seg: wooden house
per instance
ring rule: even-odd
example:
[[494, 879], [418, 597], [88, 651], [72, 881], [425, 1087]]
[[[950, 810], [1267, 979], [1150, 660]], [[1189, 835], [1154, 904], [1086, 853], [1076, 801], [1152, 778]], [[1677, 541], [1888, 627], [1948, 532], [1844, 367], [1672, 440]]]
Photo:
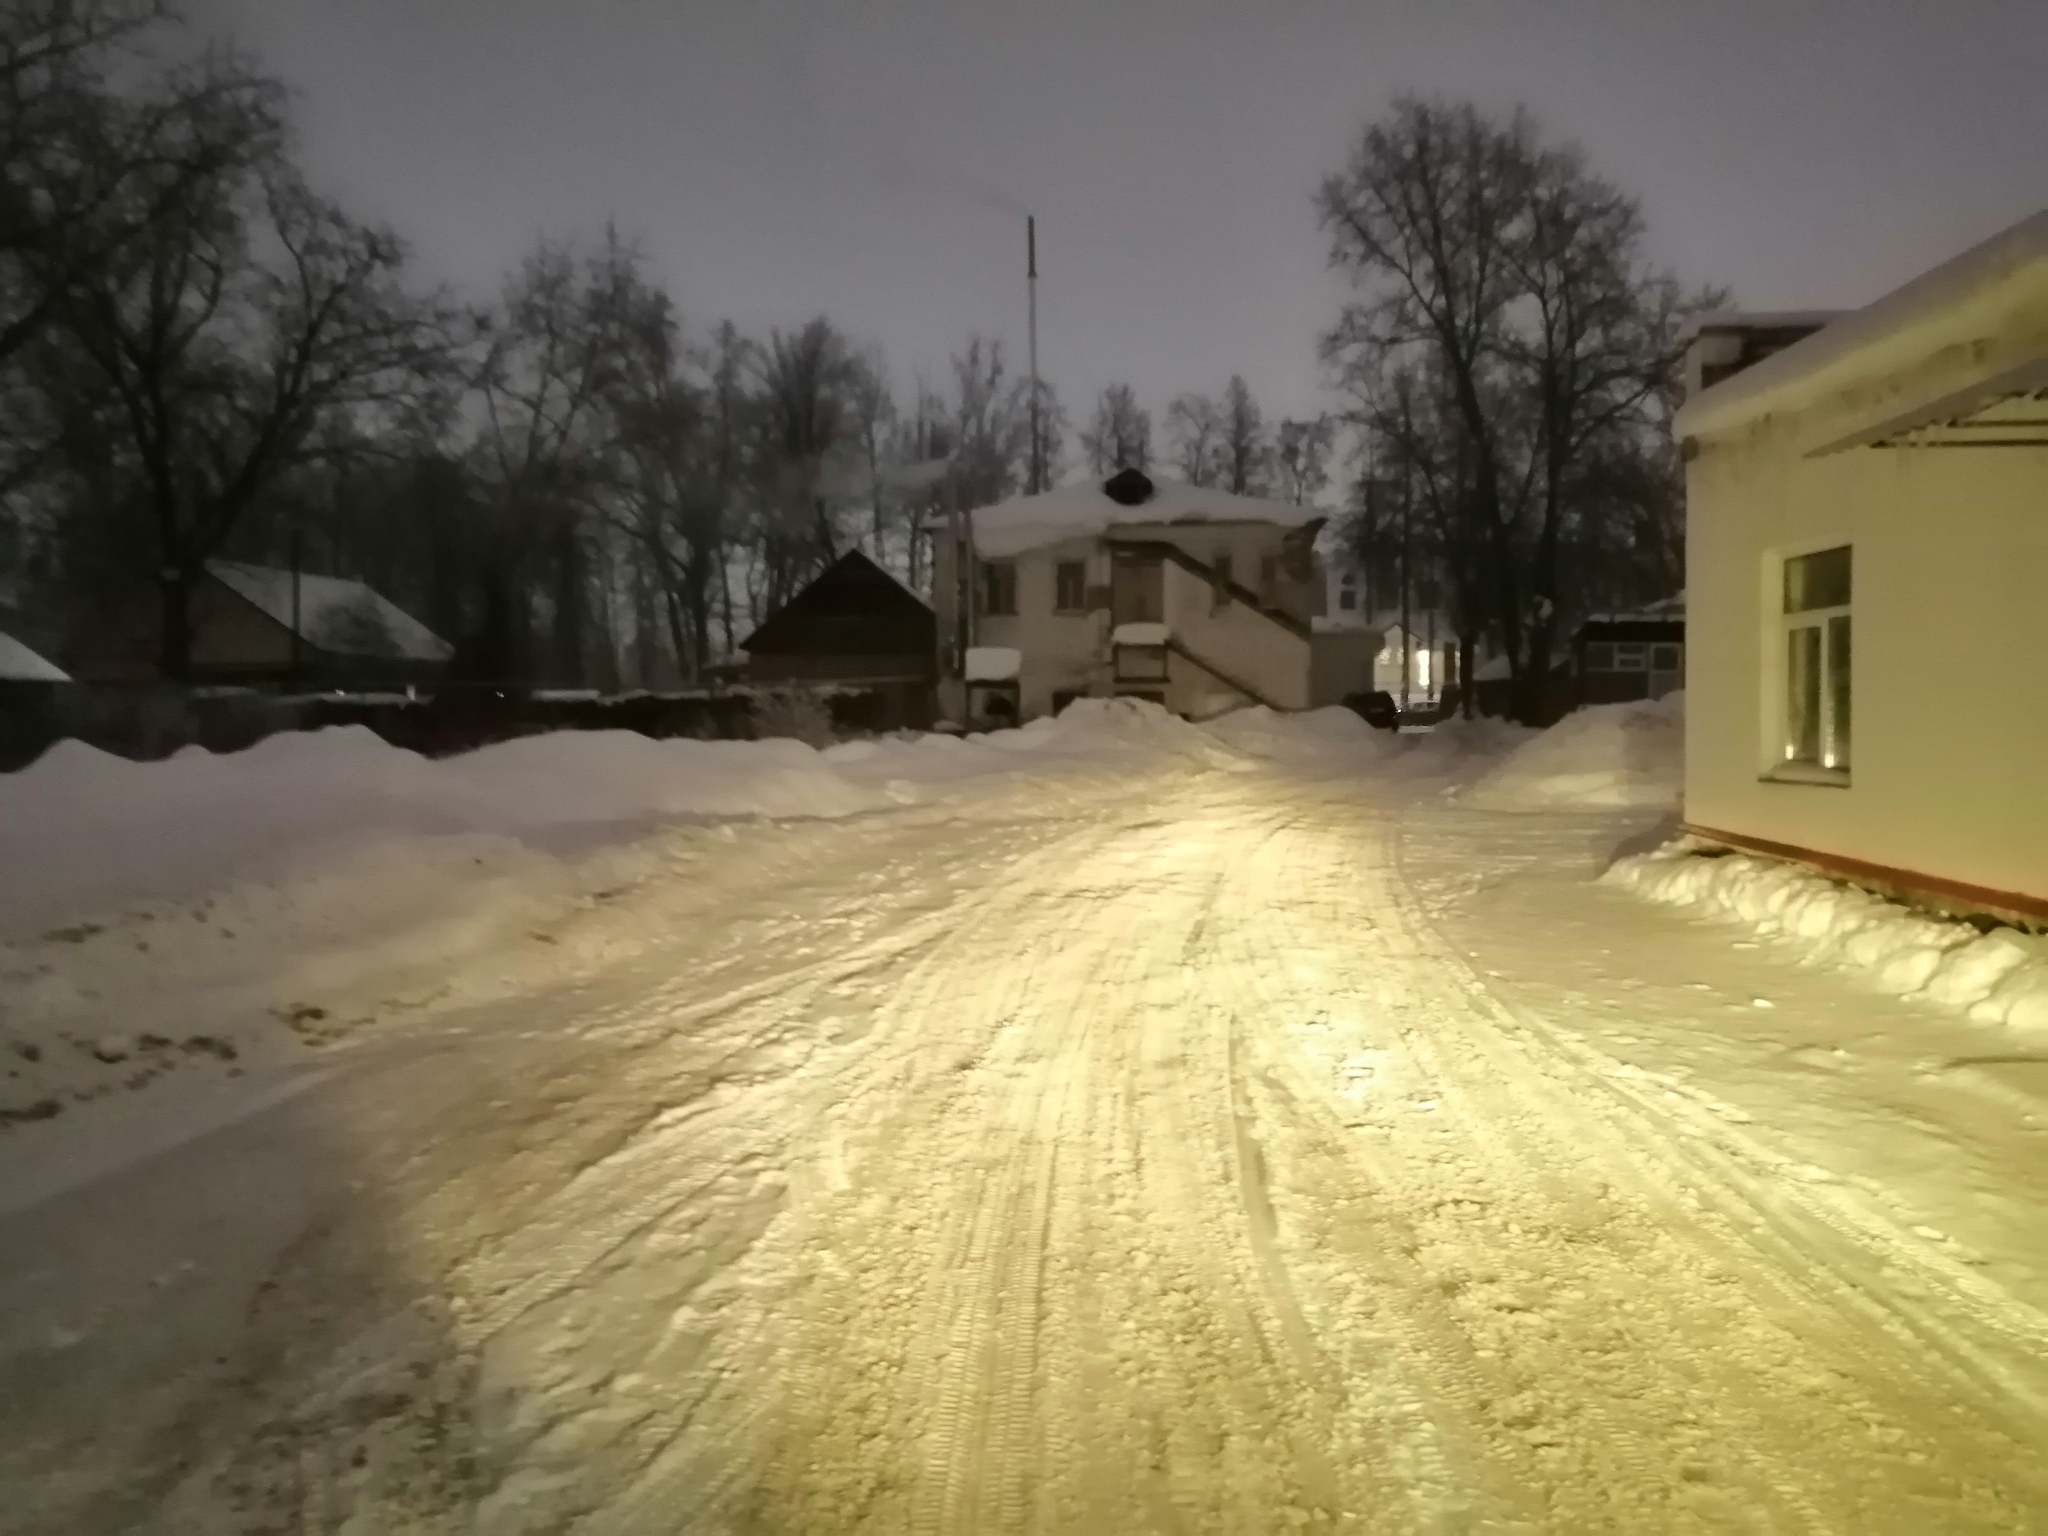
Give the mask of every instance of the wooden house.
[[929, 729], [936, 716], [937, 622], [932, 608], [857, 548], [842, 556], [769, 617], [740, 646], [748, 654], [744, 681], [759, 686], [806, 685], [854, 688], [874, 695], [874, 707], [859, 714], [860, 723], [871, 729]]

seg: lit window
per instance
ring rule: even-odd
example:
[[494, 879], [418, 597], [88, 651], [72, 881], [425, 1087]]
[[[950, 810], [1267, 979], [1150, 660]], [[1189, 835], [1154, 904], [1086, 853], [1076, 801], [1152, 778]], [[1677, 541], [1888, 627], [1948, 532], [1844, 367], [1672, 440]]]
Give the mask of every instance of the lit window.
[[1783, 570], [1783, 654], [1785, 658], [1782, 759], [1786, 762], [1846, 773], [1851, 761], [1851, 547], [1843, 546], [1785, 560]]

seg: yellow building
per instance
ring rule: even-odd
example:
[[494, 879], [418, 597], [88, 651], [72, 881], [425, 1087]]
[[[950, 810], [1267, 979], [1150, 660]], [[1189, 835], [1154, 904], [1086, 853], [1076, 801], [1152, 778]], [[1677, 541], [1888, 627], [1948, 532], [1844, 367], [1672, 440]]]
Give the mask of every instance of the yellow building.
[[1758, 333], [1783, 341], [1787, 317], [1712, 317], [1696, 329], [1687, 373], [1707, 381], [1675, 418], [1687, 472], [1689, 602], [1685, 816], [1690, 830], [1715, 842], [1795, 858], [1881, 888], [2036, 920], [2048, 919], [2048, 212], [2040, 213], [1856, 312], [1814, 319], [1789, 345], [1756, 347]]

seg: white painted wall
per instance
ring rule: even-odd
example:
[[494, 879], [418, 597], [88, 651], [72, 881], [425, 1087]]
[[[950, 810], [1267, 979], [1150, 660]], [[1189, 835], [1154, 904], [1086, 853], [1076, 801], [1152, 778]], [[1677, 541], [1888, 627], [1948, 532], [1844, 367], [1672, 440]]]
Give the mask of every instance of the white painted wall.
[[[1946, 351], [1921, 364], [1919, 377], [1769, 417], [1736, 435], [1702, 441], [1688, 471], [1688, 661], [1685, 819], [1692, 824], [2005, 892], [2048, 899], [2048, 448], [1856, 449], [1810, 459], [1807, 448], [1837, 438], [1886, 401], [1953, 388], [1959, 374], [2000, 362], [1981, 351]], [[1779, 555], [1840, 542], [1853, 546], [1853, 767], [1847, 788], [1768, 781], [1762, 776], [1778, 753]]]
[[1221, 673], [1248, 686], [1250, 691], [1274, 707], [1295, 710], [1312, 707], [1311, 641], [1239, 601], [1215, 605], [1213, 585], [1171, 561], [1164, 567], [1164, 615], [1171, 632], [1197, 659], [1211, 663]]

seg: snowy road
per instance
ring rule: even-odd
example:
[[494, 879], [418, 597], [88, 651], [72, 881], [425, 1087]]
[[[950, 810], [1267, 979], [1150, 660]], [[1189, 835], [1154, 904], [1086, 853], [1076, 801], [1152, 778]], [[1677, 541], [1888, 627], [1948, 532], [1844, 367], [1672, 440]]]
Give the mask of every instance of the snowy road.
[[2048, 1290], [2038, 1266], [2048, 1173], [2035, 1089], [1886, 1052], [1926, 1020], [1585, 880], [1631, 823], [1459, 813], [1335, 777], [1172, 769], [1108, 790], [992, 794], [969, 816], [928, 808], [738, 832], [720, 877], [651, 880], [544, 939], [592, 960], [484, 1006], [353, 1048], [308, 1090], [86, 1187], [0, 1218], [0, 1470], [13, 1532], [255, 1532], [2024, 1531], [2048, 1527]]

